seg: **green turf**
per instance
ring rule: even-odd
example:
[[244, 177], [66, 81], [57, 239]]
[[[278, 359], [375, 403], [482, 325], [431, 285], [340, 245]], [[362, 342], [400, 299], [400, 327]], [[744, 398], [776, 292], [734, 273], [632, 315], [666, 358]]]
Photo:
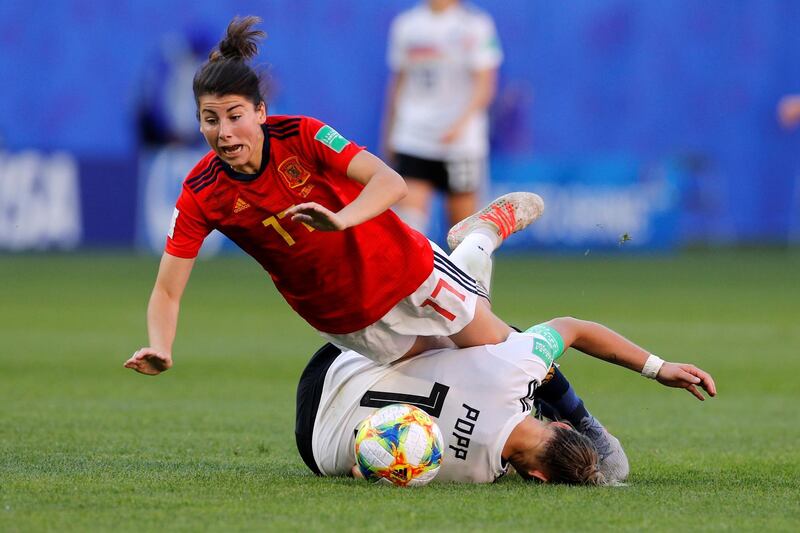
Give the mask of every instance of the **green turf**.
[[565, 314], [602, 321], [668, 359], [693, 361], [715, 374], [720, 397], [702, 404], [683, 391], [669, 390], [629, 372], [572, 352], [562, 358], [563, 368], [591, 408], [625, 444], [633, 469], [629, 487], [597, 489], [528, 485], [513, 477], [488, 486], [438, 485], [416, 490], [387, 489], [352, 480], [316, 479], [306, 470], [295, 451], [293, 437], [294, 389], [299, 373], [320, 340], [283, 302], [254, 262], [240, 257], [198, 263], [184, 301], [173, 370], [152, 379], [121, 368], [124, 358], [145, 342], [144, 310], [158, 260], [130, 255], [0, 255], [0, 531], [63, 530], [439, 530], [765, 530], [797, 530], [800, 523], [800, 385], [800, 255], [778, 251], [692, 253], [678, 258], [571, 257], [501, 258], [496, 267], [494, 294], [497, 312], [520, 327]]

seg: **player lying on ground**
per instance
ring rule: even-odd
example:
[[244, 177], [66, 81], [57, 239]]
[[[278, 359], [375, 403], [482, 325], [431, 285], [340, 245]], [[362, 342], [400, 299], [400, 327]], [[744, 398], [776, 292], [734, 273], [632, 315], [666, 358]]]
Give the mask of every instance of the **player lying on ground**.
[[600, 472], [597, 452], [590, 439], [562, 422], [544, 423], [530, 416], [536, 392], [554, 363], [569, 347], [641, 373], [667, 386], [686, 389], [700, 400], [705, 399], [699, 387], [713, 397], [717, 392], [710, 374], [690, 364], [665, 362], [609, 329], [596, 323], [565, 317], [535, 326], [522, 333], [513, 333], [501, 344], [459, 349], [433, 350], [390, 365], [380, 365], [352, 351], [342, 352], [328, 344], [316, 353], [301, 376], [297, 394], [296, 434], [298, 449], [306, 465], [317, 474], [328, 476], [354, 475], [354, 431], [358, 424], [376, 408], [393, 403], [409, 403], [421, 408], [436, 419], [446, 441], [442, 465], [436, 480], [478, 483], [492, 482], [506, 473], [509, 463], [524, 479], [577, 484], [600, 484], [610, 481]]

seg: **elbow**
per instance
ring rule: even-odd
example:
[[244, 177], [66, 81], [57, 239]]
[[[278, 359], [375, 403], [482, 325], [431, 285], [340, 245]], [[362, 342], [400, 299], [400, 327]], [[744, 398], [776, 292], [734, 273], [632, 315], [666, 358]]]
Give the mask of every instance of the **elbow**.
[[401, 181], [398, 187], [397, 195], [397, 199], [398, 201], [404, 198], [408, 195], [408, 186], [404, 179], [401, 176], [400, 179]]
[[561, 327], [573, 329], [579, 326], [582, 321], [571, 316], [564, 316], [551, 319], [548, 324], [557, 329]]
[[405, 180], [402, 176], [392, 169], [387, 167], [389, 171], [392, 175], [392, 190], [395, 201], [394, 203], [401, 200], [407, 196], [408, 192], [408, 186]]
[[586, 332], [585, 328], [586, 322], [582, 320], [569, 316], [565, 316], [550, 320], [547, 324], [558, 331], [565, 343], [566, 347], [578, 345]]

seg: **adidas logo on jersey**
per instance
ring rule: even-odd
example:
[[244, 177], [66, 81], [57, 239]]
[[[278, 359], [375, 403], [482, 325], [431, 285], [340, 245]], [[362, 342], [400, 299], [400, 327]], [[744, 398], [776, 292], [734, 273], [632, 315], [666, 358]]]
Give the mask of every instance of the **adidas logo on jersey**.
[[239, 197], [237, 197], [237, 199], [235, 203], [233, 211], [234, 213], [238, 213], [252, 206]]

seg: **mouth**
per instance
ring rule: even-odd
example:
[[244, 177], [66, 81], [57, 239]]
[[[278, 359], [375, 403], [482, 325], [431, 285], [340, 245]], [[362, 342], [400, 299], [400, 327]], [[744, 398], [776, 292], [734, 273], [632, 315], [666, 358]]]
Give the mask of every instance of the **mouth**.
[[220, 150], [225, 156], [230, 158], [235, 157], [240, 154], [244, 150], [244, 146], [241, 144], [234, 144], [236, 145], [222, 146], [219, 147]]

